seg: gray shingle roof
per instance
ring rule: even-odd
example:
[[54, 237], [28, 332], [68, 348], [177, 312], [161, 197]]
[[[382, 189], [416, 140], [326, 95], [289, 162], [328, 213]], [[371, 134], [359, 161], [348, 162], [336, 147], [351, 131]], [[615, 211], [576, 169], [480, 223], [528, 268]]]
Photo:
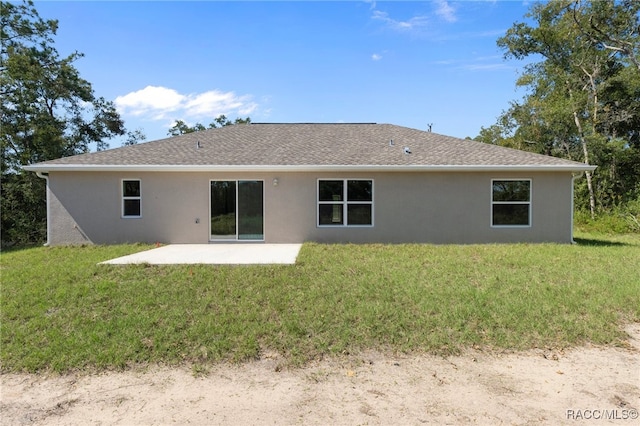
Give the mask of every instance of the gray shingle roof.
[[[298, 169], [332, 167], [414, 168], [436, 168], [444, 167], [461, 168], [547, 168], [579, 171], [593, 168], [582, 163], [531, 153], [389, 124], [266, 124], [236, 125], [202, 131], [136, 145], [68, 157], [40, 163], [24, 168], [36, 171], [86, 169], [130, 168], [173, 167], [183, 169], [227, 168], [274, 167]], [[405, 147], [410, 149], [410, 155], [404, 152]]]

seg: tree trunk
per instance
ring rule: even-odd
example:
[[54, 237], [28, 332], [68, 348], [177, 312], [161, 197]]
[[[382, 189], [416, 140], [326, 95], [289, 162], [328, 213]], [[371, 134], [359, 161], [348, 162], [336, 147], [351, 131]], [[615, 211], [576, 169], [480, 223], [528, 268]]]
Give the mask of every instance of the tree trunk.
[[[580, 139], [583, 151], [584, 157], [584, 163], [589, 165], [589, 161], [588, 150], [586, 140], [584, 136], [582, 125], [580, 121], [579, 117], [576, 111], [574, 109], [573, 114], [575, 123], [578, 129]], [[586, 180], [589, 193], [589, 201], [591, 217], [593, 220], [595, 217], [595, 197], [593, 189], [592, 180], [592, 175], [590, 171], [585, 171]]]
[[[585, 164], [589, 164], [589, 159], [587, 143], [584, 135], [584, 131], [574, 102], [573, 92], [567, 80], [567, 88], [572, 105], [573, 115], [574, 121], [577, 128], [583, 152]], [[592, 182], [592, 175], [590, 171], [585, 171], [585, 173], [589, 195], [589, 202], [591, 217], [593, 220], [595, 217], [595, 197]]]

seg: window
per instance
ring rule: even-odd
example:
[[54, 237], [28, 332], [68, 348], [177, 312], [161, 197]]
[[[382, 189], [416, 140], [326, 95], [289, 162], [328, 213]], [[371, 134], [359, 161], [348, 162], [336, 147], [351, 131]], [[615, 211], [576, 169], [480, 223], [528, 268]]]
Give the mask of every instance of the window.
[[122, 180], [122, 218], [141, 218], [141, 184], [140, 180]]
[[357, 179], [350, 180], [346, 179], [338, 180], [318, 180], [318, 226], [373, 226], [373, 181]]
[[531, 222], [531, 180], [506, 180], [492, 180], [492, 226], [530, 226]]

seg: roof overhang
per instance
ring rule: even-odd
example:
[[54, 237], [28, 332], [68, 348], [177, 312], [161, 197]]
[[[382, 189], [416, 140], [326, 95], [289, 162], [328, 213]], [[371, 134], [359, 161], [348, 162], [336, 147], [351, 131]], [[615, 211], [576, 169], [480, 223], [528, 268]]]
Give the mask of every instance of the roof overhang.
[[92, 165], [64, 164], [46, 165], [46, 164], [23, 166], [23, 170], [43, 173], [56, 172], [189, 172], [498, 172], [573, 172], [594, 171], [597, 166], [577, 163], [564, 165]]

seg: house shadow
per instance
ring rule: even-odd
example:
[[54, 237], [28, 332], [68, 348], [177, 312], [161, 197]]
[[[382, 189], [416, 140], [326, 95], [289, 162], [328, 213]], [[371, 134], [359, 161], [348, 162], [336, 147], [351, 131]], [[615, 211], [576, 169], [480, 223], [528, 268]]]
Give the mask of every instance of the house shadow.
[[624, 242], [613, 241], [605, 239], [583, 238], [574, 238], [574, 240], [577, 245], [584, 246], [604, 247], [611, 246], [611, 247], [618, 246], [630, 246], [632, 245]]

